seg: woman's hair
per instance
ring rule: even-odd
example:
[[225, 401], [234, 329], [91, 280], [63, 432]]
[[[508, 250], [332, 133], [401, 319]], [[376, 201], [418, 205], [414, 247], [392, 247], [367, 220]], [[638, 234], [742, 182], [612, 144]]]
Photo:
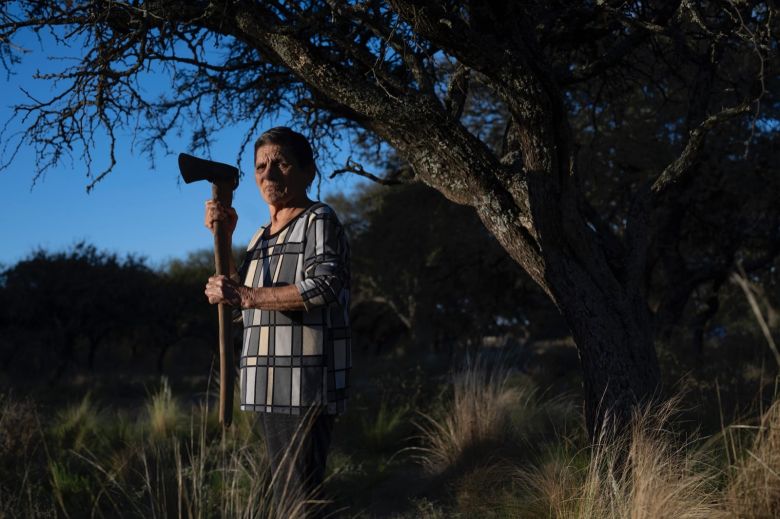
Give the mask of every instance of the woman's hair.
[[288, 127], [282, 126], [277, 126], [266, 131], [255, 141], [254, 148], [255, 156], [259, 147], [269, 144], [273, 144], [281, 146], [291, 151], [300, 167], [306, 167], [314, 162], [312, 149], [306, 137]]
[[298, 164], [302, 169], [312, 164], [314, 172], [306, 187], [308, 191], [318, 173], [318, 169], [314, 163], [313, 155], [313, 151], [306, 137], [288, 127], [282, 126], [277, 126], [266, 131], [255, 141], [254, 148], [254, 156], [256, 156], [257, 151], [260, 147], [268, 144], [272, 144], [280, 146], [290, 151]]

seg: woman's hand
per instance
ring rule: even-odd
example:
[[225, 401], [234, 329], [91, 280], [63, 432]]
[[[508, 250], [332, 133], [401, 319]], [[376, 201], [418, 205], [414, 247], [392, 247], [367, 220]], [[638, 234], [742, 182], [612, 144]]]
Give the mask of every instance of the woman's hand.
[[222, 204], [215, 200], [211, 199], [211, 200], [206, 201], [205, 222], [205, 226], [214, 234], [215, 230], [215, 222], [222, 221], [227, 225], [228, 233], [231, 237], [237, 225], [238, 215], [234, 208], [230, 207], [225, 208]]
[[205, 288], [205, 292], [210, 304], [218, 304], [222, 303], [237, 307], [241, 307], [242, 300], [241, 295], [241, 289], [245, 288], [224, 275], [217, 275], [209, 278]]

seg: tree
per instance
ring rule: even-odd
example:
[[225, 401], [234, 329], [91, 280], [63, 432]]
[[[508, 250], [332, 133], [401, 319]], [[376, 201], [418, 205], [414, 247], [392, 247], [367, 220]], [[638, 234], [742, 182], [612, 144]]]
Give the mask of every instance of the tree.
[[[33, 100], [16, 111], [28, 124], [23, 140], [36, 147], [41, 167], [53, 166], [80, 143], [90, 165], [90, 137], [99, 130], [107, 134], [112, 147], [108, 169], [91, 173], [92, 186], [114, 167], [114, 130], [121, 125], [141, 128], [150, 154], [174, 128], [191, 123], [194, 148], [205, 146], [213, 128], [252, 119], [254, 130], [268, 113], [289, 107], [320, 144], [342, 131], [367, 149], [381, 153], [387, 143], [412, 173], [380, 177], [351, 162], [342, 169], [390, 183], [412, 179], [428, 184], [456, 203], [470, 206], [511, 257], [530, 275], [562, 313], [577, 343], [583, 374], [588, 432], [595, 435], [607, 412], [625, 424], [634, 406], [657, 393], [662, 381], [654, 348], [655, 319], [667, 311], [652, 301], [650, 252], [673, 224], [681, 195], [698, 174], [707, 134], [720, 128], [728, 146], [771, 139], [777, 77], [777, 15], [773, 4], [737, 0], [529, 2], [367, 0], [363, 2], [320, 0], [289, 2], [142, 0], [120, 1], [86, 0], [57, 3], [31, 0], [4, 3], [0, 32], [4, 62], [11, 68], [17, 56], [12, 40], [22, 29], [51, 30], [55, 37], [78, 42], [85, 50], [78, 64], [50, 79], [60, 79], [60, 90], [48, 100]], [[631, 170], [610, 164], [609, 171], [581, 171], [576, 148], [594, 132], [598, 116], [618, 103], [626, 109], [624, 122], [639, 120], [652, 129], [651, 143], [669, 159], [661, 170]], [[610, 219], [588, 192], [610, 172], [631, 176], [632, 188]], [[138, 86], [151, 71], [168, 72], [172, 87], [159, 98], [147, 94]], [[572, 122], [591, 114], [594, 124], [574, 132]]]
[[50, 382], [55, 382], [71, 367], [77, 364], [80, 350], [90, 371], [94, 369], [97, 351], [119, 337], [129, 335], [131, 329], [138, 327], [138, 323], [154, 326], [151, 318], [140, 311], [159, 298], [150, 292], [159, 285], [153, 272], [145, 266], [143, 260], [131, 256], [121, 259], [114, 254], [98, 250], [93, 246], [80, 241], [68, 252], [48, 253], [41, 249], [15, 265], [0, 272], [0, 299], [6, 303], [0, 313], [0, 328], [5, 340], [0, 341], [1, 361], [5, 370], [10, 370], [13, 361], [17, 360], [50, 377]]

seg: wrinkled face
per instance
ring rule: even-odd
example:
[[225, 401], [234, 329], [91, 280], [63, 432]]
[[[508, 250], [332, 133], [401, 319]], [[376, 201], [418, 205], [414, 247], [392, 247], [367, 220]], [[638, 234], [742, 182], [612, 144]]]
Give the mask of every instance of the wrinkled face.
[[292, 202], [298, 201], [306, 197], [306, 187], [313, 173], [313, 165], [306, 168], [300, 167], [296, 159], [288, 149], [275, 144], [268, 144], [258, 147], [255, 158], [255, 179], [261, 195], [267, 204], [280, 208], [284, 208]]

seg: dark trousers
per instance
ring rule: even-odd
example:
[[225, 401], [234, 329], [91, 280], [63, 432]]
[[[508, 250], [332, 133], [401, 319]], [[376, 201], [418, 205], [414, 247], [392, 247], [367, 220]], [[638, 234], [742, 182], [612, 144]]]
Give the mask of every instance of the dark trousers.
[[[277, 502], [292, 494], [311, 499], [323, 499], [322, 486], [335, 416], [318, 413], [310, 413], [306, 415], [288, 415], [272, 413], [258, 413], [256, 425], [264, 436], [273, 477], [273, 494]], [[325, 512], [324, 507], [314, 507], [321, 509], [319, 514], [306, 513], [307, 517], [316, 517]]]

